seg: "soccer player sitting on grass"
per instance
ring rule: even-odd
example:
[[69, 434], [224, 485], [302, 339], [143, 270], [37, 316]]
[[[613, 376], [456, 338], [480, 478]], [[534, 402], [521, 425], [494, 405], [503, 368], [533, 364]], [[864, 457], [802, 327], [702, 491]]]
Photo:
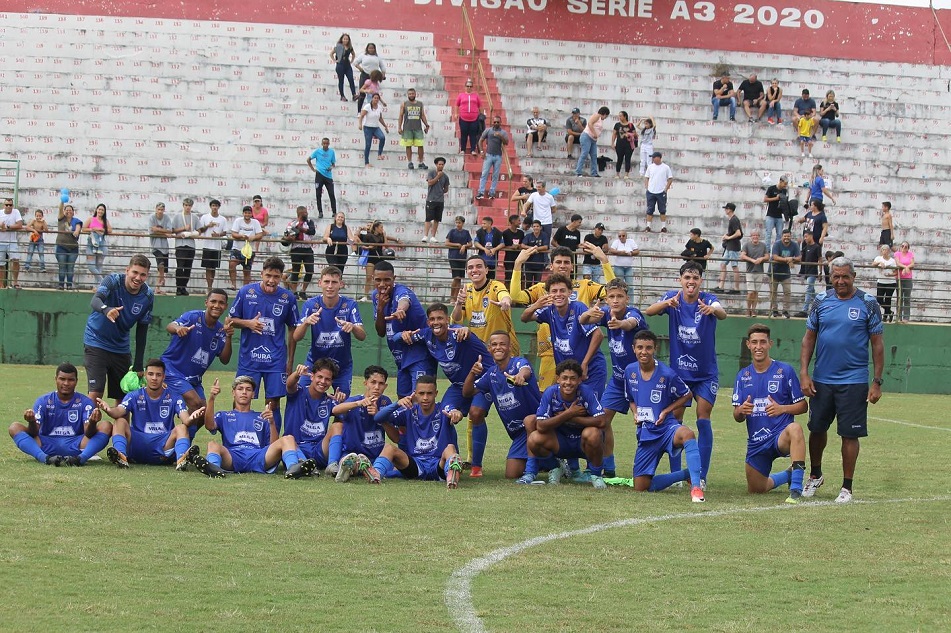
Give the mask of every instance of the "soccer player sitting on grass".
[[433, 481], [445, 480], [449, 489], [457, 488], [462, 468], [456, 445], [456, 433], [454, 427], [463, 417], [459, 409], [448, 409], [436, 403], [437, 391], [435, 376], [422, 376], [418, 378], [415, 393], [380, 409], [374, 418], [379, 423], [388, 423], [405, 429], [405, 451], [394, 444], [386, 444], [372, 465], [374, 469], [385, 476], [396, 469], [403, 478]]
[[534, 423], [535, 429], [528, 437], [529, 456], [521, 483], [531, 483], [537, 471], [536, 459], [554, 456], [561, 458], [587, 458], [590, 480], [595, 489], [604, 489], [606, 485], [602, 478], [604, 412], [594, 390], [582, 384], [583, 368], [576, 360], [568, 359], [560, 362], [556, 367], [556, 384], [548, 388], [542, 395], [534, 420], [526, 420], [526, 427]]
[[329, 464], [325, 471], [329, 475], [334, 475], [337, 482], [346, 482], [354, 475], [360, 473], [369, 483], [380, 483], [381, 476], [371, 463], [381, 454], [387, 435], [395, 442], [399, 442], [399, 433], [391, 424], [377, 422], [374, 418], [379, 410], [391, 404], [391, 399], [384, 395], [387, 385], [388, 373], [383, 367], [372, 365], [364, 370], [364, 394], [353, 396], [334, 406], [331, 412], [336, 419], [328, 433], [327, 456]]
[[[326, 468], [328, 464], [327, 457], [330, 439], [328, 431], [332, 423], [331, 412], [337, 400], [327, 393], [339, 372], [338, 364], [331, 358], [319, 358], [310, 366], [301, 364], [289, 375], [286, 386], [287, 390], [287, 404], [285, 410], [285, 435], [292, 435], [298, 444], [298, 458], [302, 461], [308, 458], [313, 459], [319, 468]], [[301, 378], [306, 376], [310, 382], [305, 388], [300, 386]]]
[[263, 413], [252, 411], [251, 406], [257, 384], [254, 378], [247, 376], [237, 376], [233, 382], [234, 410], [215, 412], [215, 401], [221, 391], [218, 378], [212, 386], [204, 414], [205, 428], [213, 434], [221, 433], [221, 442], [209, 442], [207, 460], [195, 451], [189, 451], [189, 460], [201, 472], [210, 477], [217, 478], [224, 477], [226, 470], [238, 473], [273, 473], [282, 460], [286, 466], [285, 479], [296, 479], [311, 475], [318, 465], [312, 460], [299, 461], [296, 442], [292, 436], [279, 437], [270, 404], [266, 404]]
[[183, 471], [187, 468], [188, 454], [199, 423], [203, 421], [204, 408], [200, 408], [190, 415], [184, 400], [180, 395], [164, 385], [166, 373], [163, 361], [151, 358], [145, 365], [146, 386], [129, 392], [118, 405], [111, 407], [101, 399], [96, 400], [97, 406], [114, 420], [112, 438], [113, 446], [107, 449], [107, 455], [110, 461], [121, 469], [129, 469], [130, 462], [159, 465], [171, 463], [174, 453], [176, 470]]
[[[676, 418], [675, 411], [689, 403], [691, 393], [682, 379], [670, 367], [654, 358], [658, 337], [648, 329], [635, 334], [634, 351], [637, 361], [625, 368], [625, 384], [626, 394], [638, 428], [637, 434], [638, 442], [633, 465], [634, 487], [636, 491], [658, 491], [689, 478], [691, 485], [691, 501], [704, 502], [704, 493], [700, 486], [700, 455], [697, 441], [693, 432]], [[667, 474], [655, 475], [657, 466], [663, 454], [674, 455], [682, 450], [688, 468]]]
[[92, 399], [74, 390], [79, 376], [76, 368], [72, 363], [64, 362], [57, 367], [55, 375], [56, 390], [39, 397], [32, 408], [24, 411], [23, 418], [26, 424], [15, 422], [9, 427], [10, 436], [19, 449], [43, 464], [58, 466], [81, 466], [106, 446], [113, 426], [101, 418], [101, 413]]
[[[733, 417], [738, 422], [747, 422], [748, 442], [745, 470], [749, 493], [764, 493], [788, 483], [790, 491], [786, 503], [797, 504], [802, 496], [805, 465], [805, 440], [802, 428], [794, 419], [795, 415], [806, 413], [808, 406], [796, 372], [790, 365], [771, 359], [769, 353], [772, 344], [769, 327], [756, 323], [749, 328], [746, 343], [754, 362], [737, 373], [733, 396]], [[770, 475], [773, 461], [781, 457], [791, 457], [791, 468]]]

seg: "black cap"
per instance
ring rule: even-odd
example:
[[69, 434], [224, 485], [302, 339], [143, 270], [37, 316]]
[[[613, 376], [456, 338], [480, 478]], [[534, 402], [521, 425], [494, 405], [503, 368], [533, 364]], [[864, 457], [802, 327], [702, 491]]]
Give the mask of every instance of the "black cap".
[[580, 114], [580, 109], [578, 108], [573, 108], [571, 112], [573, 114]]
[[651, 158], [653, 158], [662, 157], [663, 155], [661, 152], [657, 151], [655, 151], [655, 152], [651, 154]]
[[606, 228], [604, 224], [600, 222], [598, 222], [595, 226], [594, 228], [596, 229], [600, 229], [604, 230]]
[[728, 209], [735, 211], [737, 206], [733, 203], [727, 203], [727, 204], [721, 208]]

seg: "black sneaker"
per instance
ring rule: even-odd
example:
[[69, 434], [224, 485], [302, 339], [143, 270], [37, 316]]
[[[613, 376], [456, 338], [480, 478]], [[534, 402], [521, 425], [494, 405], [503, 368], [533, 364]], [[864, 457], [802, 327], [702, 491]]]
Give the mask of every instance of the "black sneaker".
[[51, 465], [55, 467], [59, 467], [62, 465], [64, 458], [58, 455], [50, 455], [52, 456], [47, 456], [45, 462], [47, 465]]
[[423, 170], [428, 169], [428, 166], [424, 163], [419, 163], [417, 167], [418, 170]]
[[806, 312], [805, 311], [796, 312], [793, 316], [797, 318], [805, 318], [808, 316]]
[[83, 464], [78, 456], [69, 456], [61, 458], [62, 465], [69, 467], [79, 467], [83, 466]]
[[484, 199], [485, 195], [484, 193], [480, 192], [478, 194], [477, 192], [476, 199], [479, 200]]
[[713, 289], [714, 293], [715, 292], [721, 293], [725, 291], [724, 290], [722, 287], [718, 286]]
[[782, 317], [786, 319], [789, 319], [790, 317], [789, 312], [784, 310], [782, 313]]
[[774, 310], [774, 311], [771, 312], [770, 317], [771, 318], [779, 318], [780, 315], [779, 312]]
[[741, 291], [737, 289], [734, 289], [726, 291], [726, 294], [733, 295], [737, 295], [741, 294]]
[[660, 232], [663, 233], [667, 233], [668, 231], [667, 227], [665, 226], [666, 227], [662, 227]]

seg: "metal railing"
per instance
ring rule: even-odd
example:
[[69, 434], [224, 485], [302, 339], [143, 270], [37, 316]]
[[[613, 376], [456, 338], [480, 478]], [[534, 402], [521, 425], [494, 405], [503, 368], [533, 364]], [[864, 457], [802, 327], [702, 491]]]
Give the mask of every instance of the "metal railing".
[[10, 197], [13, 199], [14, 207], [19, 207], [19, 188], [20, 166], [20, 160], [16, 159], [0, 159], [0, 192], [5, 197]]

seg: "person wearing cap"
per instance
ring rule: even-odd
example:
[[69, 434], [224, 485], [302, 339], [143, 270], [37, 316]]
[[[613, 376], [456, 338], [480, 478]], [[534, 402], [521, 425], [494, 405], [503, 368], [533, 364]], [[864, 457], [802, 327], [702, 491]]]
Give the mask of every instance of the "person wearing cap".
[[580, 109], [574, 108], [565, 123], [566, 135], [565, 137], [567, 158], [573, 158], [572, 149], [575, 144], [580, 144], [580, 138], [587, 125], [587, 120], [580, 116]]
[[[586, 252], [582, 261], [582, 277], [601, 284], [601, 275], [602, 269], [601, 262], [596, 259], [590, 252]], [[593, 232], [584, 236], [583, 241], [594, 245], [602, 249], [603, 252], [608, 253], [608, 238], [604, 235], [605, 225], [599, 221], [595, 226]]]
[[742, 245], [743, 232], [739, 218], [735, 214], [736, 205], [728, 202], [723, 208], [728, 219], [728, 227], [722, 238], [722, 244], [724, 251], [724, 258], [721, 262], [718, 286], [714, 288], [714, 292], [724, 292], [728, 265], [733, 268], [734, 289], [725, 292], [729, 294], [740, 294], [741, 278], [738, 265], [740, 252]]
[[527, 156], [532, 157], [533, 144], [545, 142], [547, 135], [547, 131], [549, 124], [545, 118], [541, 117], [539, 108], [536, 106], [532, 108], [532, 117], [527, 120], [527, 131], [526, 136]]
[[651, 154], [652, 162], [647, 168], [644, 175], [644, 183], [646, 190], [646, 199], [647, 203], [646, 218], [647, 223], [646, 232], [651, 232], [651, 226], [655, 209], [659, 211], [661, 223], [661, 233], [667, 233], [666, 213], [667, 207], [667, 192], [673, 183], [673, 173], [670, 167], [663, 162], [661, 152], [655, 152]]
[[817, 114], [817, 105], [814, 99], [810, 98], [810, 91], [807, 89], [803, 89], [800, 98], [795, 101], [793, 108], [793, 125], [794, 129], [798, 129], [798, 123], [801, 118], [806, 117], [814, 119], [817, 125], [819, 122], [819, 118]]

